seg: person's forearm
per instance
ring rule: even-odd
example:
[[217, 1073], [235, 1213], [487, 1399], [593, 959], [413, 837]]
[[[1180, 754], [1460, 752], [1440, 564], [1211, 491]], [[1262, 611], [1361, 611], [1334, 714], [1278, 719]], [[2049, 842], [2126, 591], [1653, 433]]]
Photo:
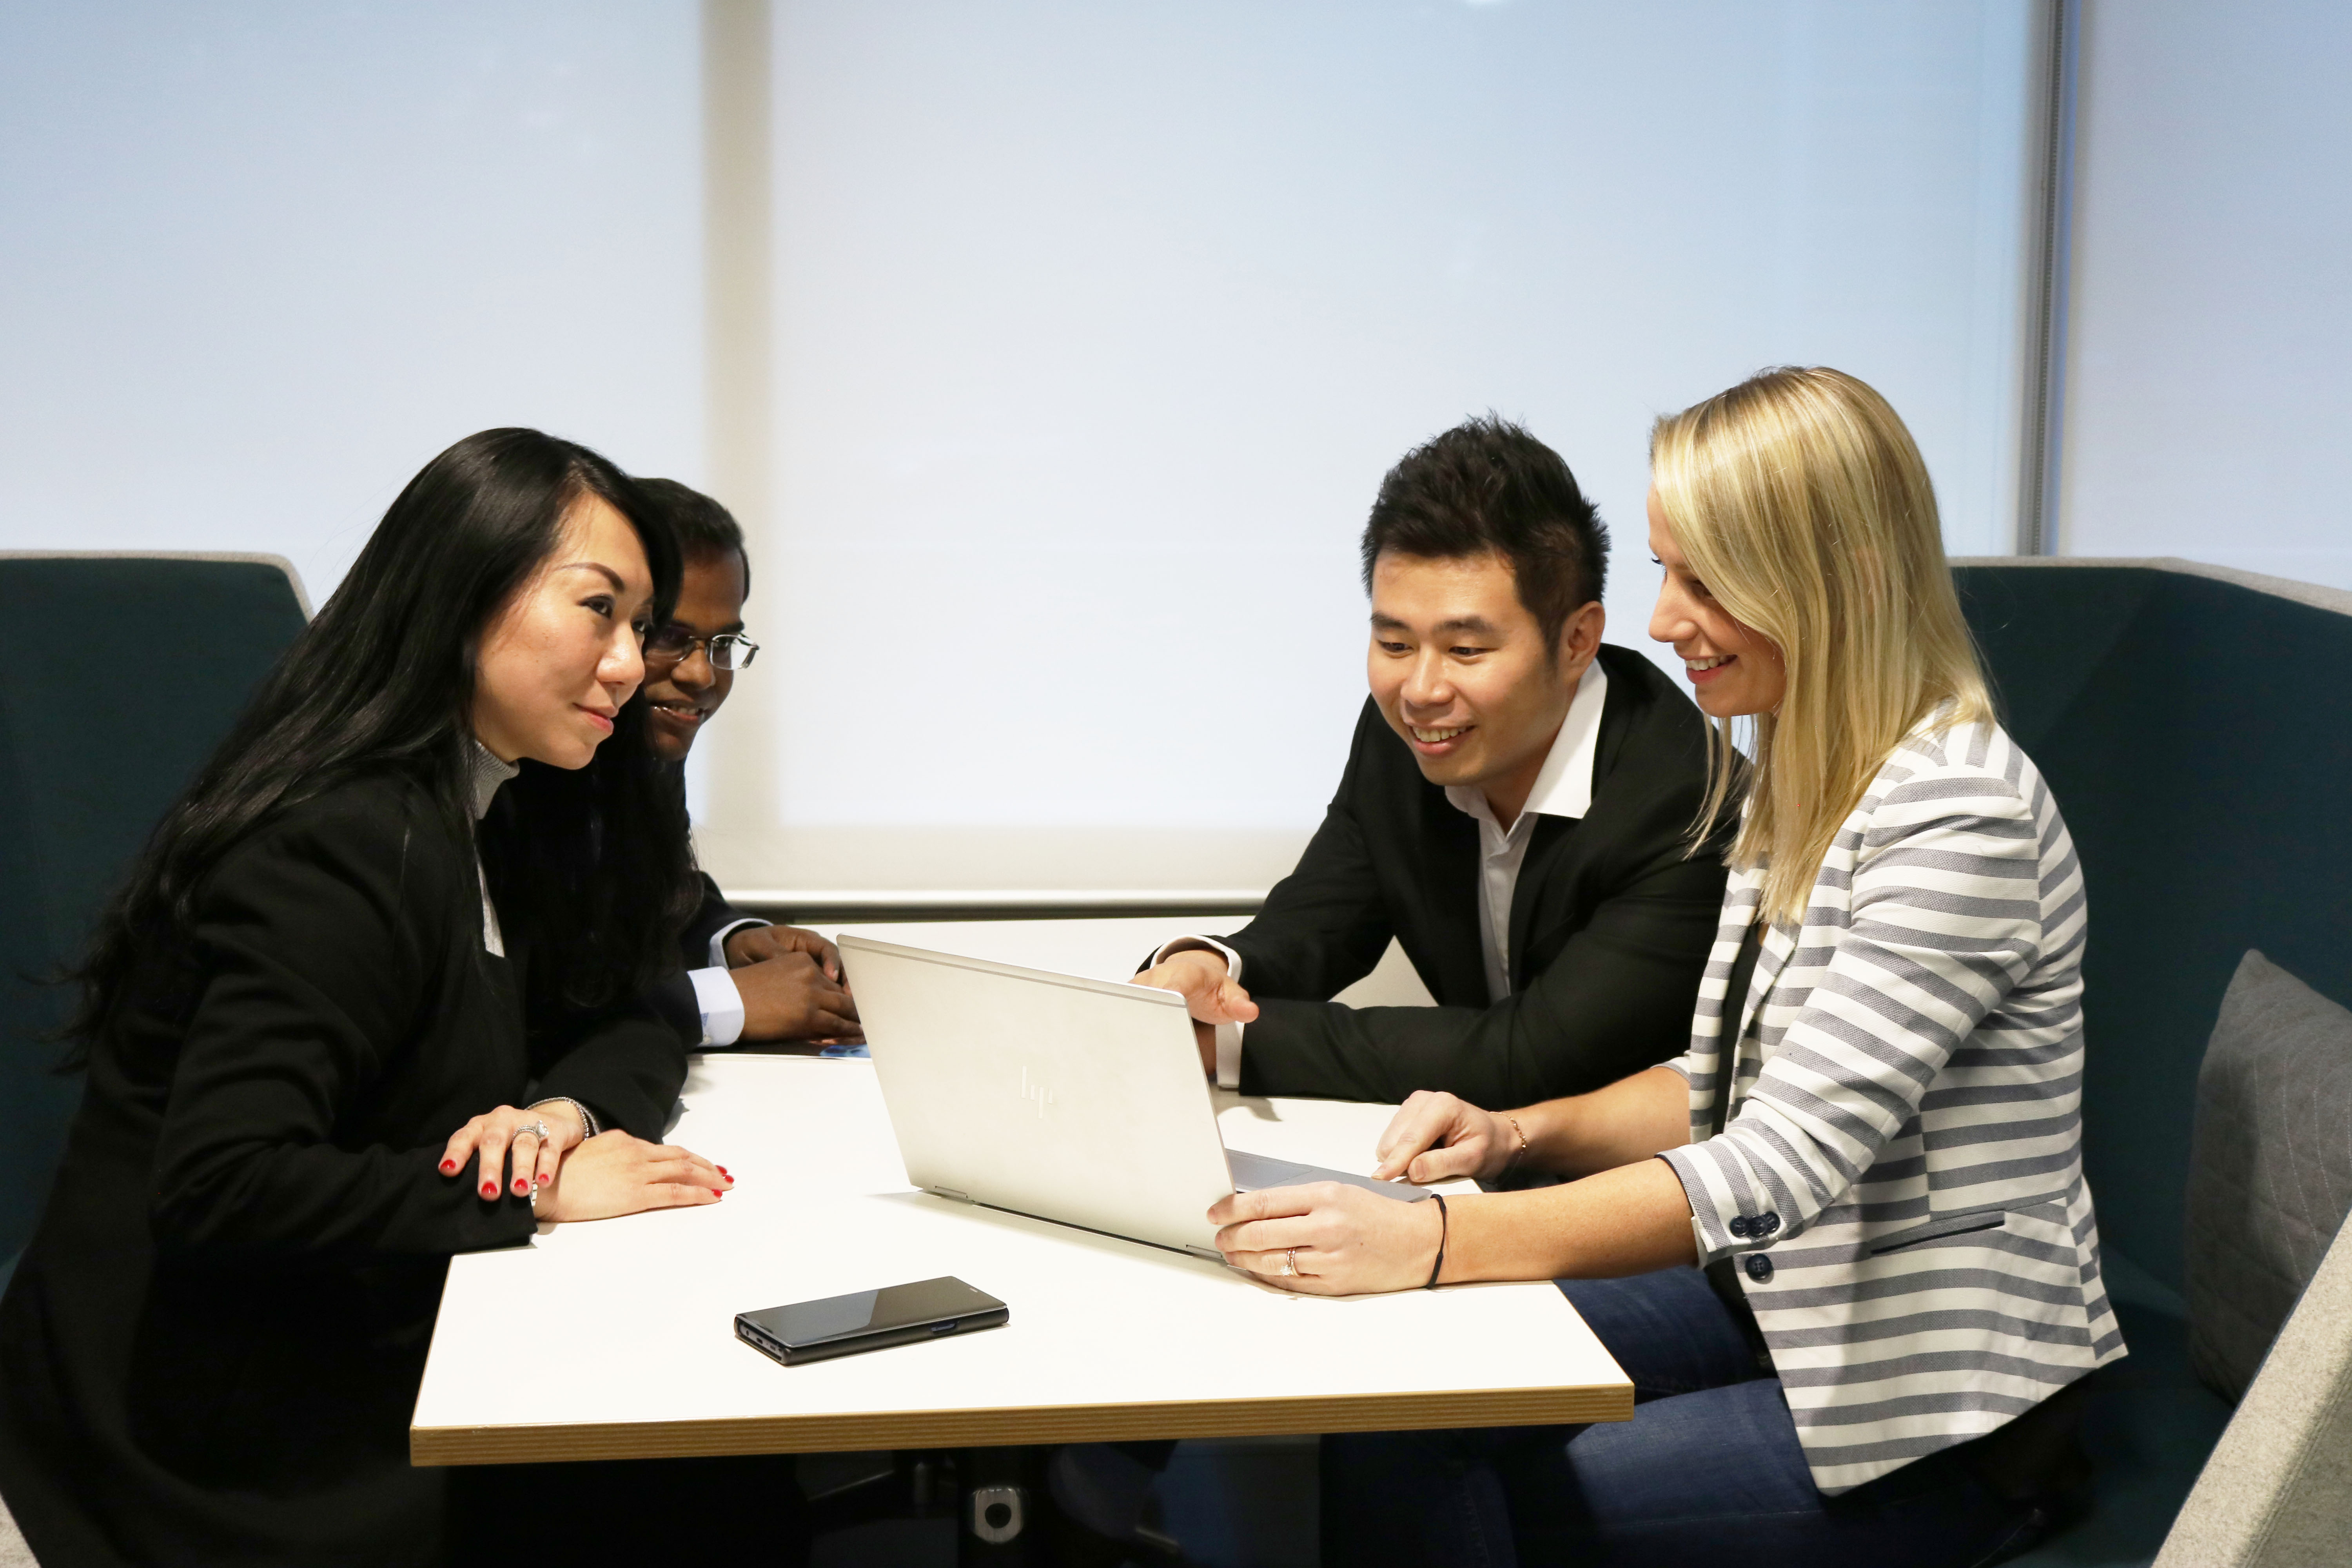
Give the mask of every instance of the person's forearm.
[[178, 1257], [356, 1260], [436, 1256], [512, 1244], [531, 1235], [531, 1210], [521, 1198], [504, 1194], [482, 1199], [468, 1175], [453, 1177], [436, 1171], [438, 1146], [399, 1150], [373, 1145], [349, 1151], [283, 1126], [243, 1136], [223, 1128], [168, 1124], [151, 1196], [150, 1226], [159, 1249]]
[[1633, 1163], [1689, 1142], [1688, 1083], [1679, 1074], [1662, 1067], [1644, 1070], [1599, 1090], [1503, 1113], [1517, 1122], [1528, 1145], [1520, 1162], [1535, 1168], [1580, 1177]]
[[620, 1128], [658, 1143], [687, 1072], [687, 1051], [677, 1032], [647, 1010], [642, 1016], [631, 1010], [596, 1021], [548, 1068], [539, 1085], [540, 1096], [563, 1096], [583, 1102], [607, 1130]]
[[1645, 1160], [1558, 1186], [1530, 1191], [1449, 1197], [1448, 1235], [1441, 1283], [1489, 1280], [1623, 1277], [1696, 1261], [1690, 1208], [1678, 1177], [1664, 1161]]

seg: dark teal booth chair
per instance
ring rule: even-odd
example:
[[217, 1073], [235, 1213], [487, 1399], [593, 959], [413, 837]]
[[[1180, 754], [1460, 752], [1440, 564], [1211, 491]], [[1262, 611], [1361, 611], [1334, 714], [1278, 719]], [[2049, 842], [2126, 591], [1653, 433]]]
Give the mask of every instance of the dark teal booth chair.
[[2248, 948], [2259, 949], [2326, 996], [2352, 1001], [2352, 702], [2330, 675], [2352, 660], [2352, 595], [2177, 561], [1958, 562], [1960, 595], [2012, 732], [2041, 767], [2068, 821], [2082, 859], [2091, 913], [2085, 978], [2084, 1149], [2113, 1290], [2132, 1355], [2095, 1375], [2085, 1437], [2102, 1467], [2092, 1517], [2020, 1561], [2042, 1568], [2145, 1563], [2152, 1559], [2231, 1412], [2195, 1379], [2188, 1361], [2182, 1237], [2197, 1073], [2231, 974]]
[[[2095, 1375], [2085, 1435], [2102, 1466], [2091, 1516], [2020, 1561], [2035, 1568], [2117, 1568], [2150, 1562], [2231, 1411], [2192, 1376], [2187, 1353], [2182, 1214], [2198, 1068], [2229, 979], [2246, 949], [2258, 948], [2326, 995], [2352, 1003], [2352, 705], [2326, 675], [2352, 664], [2352, 595], [2172, 561], [1958, 562], [1961, 597], [2012, 731], [2040, 764], [2072, 826], [2087, 880], [2085, 1151], [2118, 1310], [2133, 1354]], [[12, 627], [10, 679], [0, 685], [0, 1279], [28, 1236], [79, 1084], [51, 1073], [63, 994], [26, 980], [72, 956], [129, 857], [303, 623], [307, 609], [289, 567], [273, 558], [0, 556], [0, 599]]]
[[81, 1082], [52, 1070], [63, 1049], [51, 1037], [70, 1001], [66, 989], [41, 980], [78, 956], [96, 914], [162, 813], [222, 738], [264, 674], [304, 626], [309, 609], [293, 567], [277, 556], [4, 553], [0, 553], [0, 623], [9, 626], [6, 679], [0, 681], [0, 1286], [31, 1236]]

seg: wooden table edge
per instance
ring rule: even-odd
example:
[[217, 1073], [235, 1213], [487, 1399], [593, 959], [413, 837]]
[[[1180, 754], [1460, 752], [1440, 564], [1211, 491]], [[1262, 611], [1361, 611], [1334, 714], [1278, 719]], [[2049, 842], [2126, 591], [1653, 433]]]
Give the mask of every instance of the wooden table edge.
[[670, 1458], [1193, 1437], [1275, 1436], [1375, 1430], [1405, 1430], [1623, 1421], [1633, 1418], [1633, 1400], [1630, 1383], [1586, 1385], [1118, 1405], [1086, 1405], [732, 1417], [711, 1420], [410, 1427], [411, 1463], [418, 1467], [648, 1458]]

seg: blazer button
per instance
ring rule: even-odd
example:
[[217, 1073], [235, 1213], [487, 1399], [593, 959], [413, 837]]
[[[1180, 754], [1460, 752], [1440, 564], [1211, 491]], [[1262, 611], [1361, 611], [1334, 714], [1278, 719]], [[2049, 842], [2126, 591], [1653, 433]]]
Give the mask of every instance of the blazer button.
[[1776, 1234], [1780, 1227], [1780, 1220], [1776, 1212], [1767, 1212], [1757, 1219], [1755, 1226], [1757, 1234], [1768, 1237]]
[[1728, 1221], [1728, 1228], [1733, 1237], [1746, 1238], [1751, 1235], [1750, 1222], [1745, 1216], [1736, 1215]]
[[1760, 1284], [1769, 1283], [1774, 1275], [1774, 1265], [1769, 1258], [1759, 1254], [1752, 1254], [1746, 1258], [1744, 1264], [1745, 1271], [1750, 1279]]

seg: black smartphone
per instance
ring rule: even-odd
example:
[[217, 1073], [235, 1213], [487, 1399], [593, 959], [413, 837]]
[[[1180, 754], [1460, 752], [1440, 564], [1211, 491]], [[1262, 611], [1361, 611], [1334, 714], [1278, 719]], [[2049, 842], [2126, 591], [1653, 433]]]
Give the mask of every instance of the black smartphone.
[[1010, 1320], [1006, 1304], [952, 1276], [782, 1306], [736, 1316], [737, 1338], [788, 1365], [999, 1326]]

